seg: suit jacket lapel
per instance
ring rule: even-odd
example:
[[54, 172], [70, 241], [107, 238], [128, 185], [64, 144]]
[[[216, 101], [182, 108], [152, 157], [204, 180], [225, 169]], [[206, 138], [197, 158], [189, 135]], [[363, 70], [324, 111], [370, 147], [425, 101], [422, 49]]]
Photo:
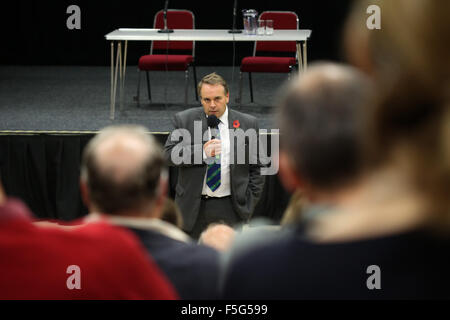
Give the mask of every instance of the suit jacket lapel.
[[[229, 133], [231, 133], [231, 130], [235, 130], [235, 128], [233, 126], [233, 122], [236, 120], [238, 120], [236, 115], [232, 109], [228, 108], [228, 125]], [[234, 143], [233, 145], [234, 153], [233, 151], [234, 157], [235, 159], [230, 159], [232, 164], [230, 166], [231, 174], [233, 174], [234, 170], [234, 165], [236, 158], [237, 150], [237, 143]], [[231, 136], [230, 138], [230, 145], [231, 143]]]
[[228, 109], [228, 127], [229, 129], [233, 129], [233, 121], [236, 120], [237, 120], [234, 111], [229, 108]]
[[[201, 138], [203, 144], [203, 135], [206, 131], [208, 129], [207, 124], [207, 120], [206, 116], [202, 107], [200, 107], [199, 110], [199, 112], [195, 120], [198, 121], [202, 121], [202, 128], [201, 132], [202, 136]], [[206, 164], [204, 164], [205, 172], [206, 173], [207, 168]], [[194, 141], [193, 139], [192, 141]], [[203, 180], [203, 177], [202, 178]]]
[[205, 114], [203, 108], [199, 108], [199, 112], [197, 118], [197, 120], [201, 120], [202, 122], [202, 133], [203, 135], [208, 128], [207, 125], [207, 119]]

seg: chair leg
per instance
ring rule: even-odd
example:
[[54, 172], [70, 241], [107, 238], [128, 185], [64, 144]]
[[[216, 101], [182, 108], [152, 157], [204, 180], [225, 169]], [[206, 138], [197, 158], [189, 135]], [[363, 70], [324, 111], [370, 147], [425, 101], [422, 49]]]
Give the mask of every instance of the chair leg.
[[151, 101], [152, 100], [151, 95], [151, 91], [150, 82], [149, 73], [147, 70], [146, 72], [147, 88], [149, 101]]
[[200, 100], [198, 99], [197, 86], [197, 77], [195, 64], [194, 63], [192, 64], [194, 76], [194, 88], [196, 101]]
[[253, 104], [254, 100], [253, 96], [253, 92], [252, 79], [251, 74], [249, 71], [249, 83], [250, 89], [251, 101]]
[[189, 74], [189, 70], [188, 68], [185, 72], [185, 104], [187, 108], [188, 102], [188, 86]]

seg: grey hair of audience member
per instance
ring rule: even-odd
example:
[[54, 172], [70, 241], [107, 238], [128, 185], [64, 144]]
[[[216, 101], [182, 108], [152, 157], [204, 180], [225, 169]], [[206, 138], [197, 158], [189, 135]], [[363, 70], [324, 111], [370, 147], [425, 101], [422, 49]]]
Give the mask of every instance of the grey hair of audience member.
[[333, 189], [351, 181], [360, 173], [361, 168], [359, 115], [360, 110], [364, 108], [371, 98], [373, 91], [372, 83], [367, 76], [350, 66], [328, 63], [320, 63], [311, 66], [308, 71], [290, 82], [280, 94], [278, 105], [278, 123], [281, 133], [280, 148], [289, 155], [292, 166], [304, 182], [313, 187], [323, 190]]
[[[162, 149], [156, 139], [146, 131], [145, 127], [134, 125], [110, 126], [102, 130], [92, 139], [84, 149], [81, 167], [81, 179], [87, 186], [89, 194], [89, 199], [102, 213], [115, 214], [123, 212], [138, 211], [148, 206], [158, 195], [160, 191], [160, 180], [166, 177]], [[102, 148], [109, 143], [113, 145], [114, 156], [102, 156]], [[130, 146], [135, 146], [135, 150], [130, 152]]]
[[180, 229], [184, 228], [183, 227], [183, 218], [180, 210], [178, 206], [175, 202], [175, 201], [169, 198], [166, 198], [164, 205], [162, 209], [162, 213], [160, 219], [169, 223]]

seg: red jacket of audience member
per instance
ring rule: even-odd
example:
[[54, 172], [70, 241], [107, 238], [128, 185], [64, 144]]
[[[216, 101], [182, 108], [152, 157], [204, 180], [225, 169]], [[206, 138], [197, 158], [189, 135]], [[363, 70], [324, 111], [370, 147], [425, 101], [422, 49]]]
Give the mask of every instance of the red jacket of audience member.
[[[132, 234], [125, 230], [103, 222], [91, 223], [73, 230], [62, 230], [58, 228], [37, 227], [31, 223], [29, 211], [21, 202], [9, 199], [0, 209], [0, 299], [161, 299], [176, 299], [177, 295], [168, 280], [146, 254]], [[68, 267], [77, 265], [79, 273]], [[76, 283], [80, 284], [80, 289], [72, 288]]]

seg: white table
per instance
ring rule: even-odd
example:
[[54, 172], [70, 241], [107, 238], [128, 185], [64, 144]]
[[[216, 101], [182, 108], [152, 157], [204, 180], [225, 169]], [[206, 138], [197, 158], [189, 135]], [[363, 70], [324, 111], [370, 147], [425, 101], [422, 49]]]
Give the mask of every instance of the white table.
[[[307, 68], [307, 41], [311, 35], [312, 30], [274, 30], [273, 35], [246, 35], [243, 33], [233, 34], [224, 29], [177, 29], [172, 33], [158, 33], [158, 29], [140, 29], [120, 28], [105, 35], [106, 40], [111, 41], [111, 94], [110, 117], [113, 120], [115, 116], [115, 104], [117, 84], [117, 78], [119, 72], [120, 92], [120, 103], [122, 107], [123, 92], [124, 88], [128, 41], [152, 41], [156, 40], [169, 41], [297, 41], [297, 55], [299, 63], [299, 73]], [[118, 42], [116, 58], [114, 52], [115, 42]], [[123, 52], [122, 50], [122, 41], [125, 41]], [[114, 64], [114, 57], [115, 59], [115, 67]]]

